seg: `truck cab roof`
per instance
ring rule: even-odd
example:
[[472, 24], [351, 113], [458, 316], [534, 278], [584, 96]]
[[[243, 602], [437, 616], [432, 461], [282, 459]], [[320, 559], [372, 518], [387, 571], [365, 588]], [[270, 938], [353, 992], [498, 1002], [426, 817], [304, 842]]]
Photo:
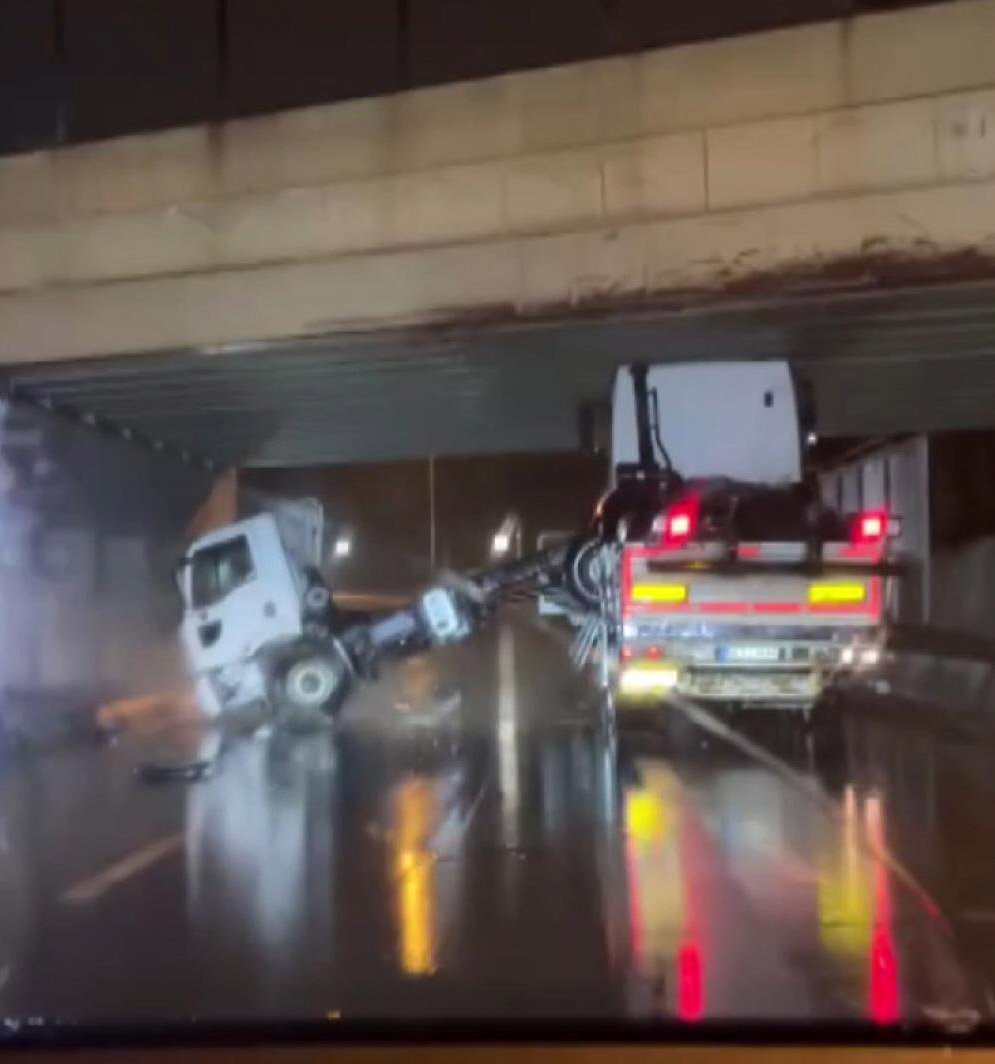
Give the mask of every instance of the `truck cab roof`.
[[[801, 481], [801, 433], [795, 389], [786, 360], [763, 361], [663, 363], [647, 367], [647, 385], [658, 420], [654, 449], [660, 466], [670, 467], [685, 479], [721, 477], [754, 484], [786, 485]], [[631, 366], [622, 366], [615, 375], [612, 405], [612, 473], [615, 480], [618, 467], [637, 463], [639, 455], [635, 391]]]

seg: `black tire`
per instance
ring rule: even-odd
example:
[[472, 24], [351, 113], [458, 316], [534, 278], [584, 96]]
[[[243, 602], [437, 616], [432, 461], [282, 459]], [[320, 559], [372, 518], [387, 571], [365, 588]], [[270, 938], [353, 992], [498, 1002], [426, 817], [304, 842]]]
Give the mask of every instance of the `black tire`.
[[319, 722], [324, 718], [333, 718], [339, 711], [351, 687], [352, 673], [342, 654], [334, 644], [310, 640], [298, 644], [277, 657], [271, 665], [269, 680], [269, 702], [281, 719], [289, 723], [306, 725]]
[[566, 588], [575, 599], [589, 609], [598, 609], [601, 601], [600, 584], [597, 569], [601, 547], [597, 540], [585, 539], [576, 541], [568, 550], [564, 564], [564, 583]]

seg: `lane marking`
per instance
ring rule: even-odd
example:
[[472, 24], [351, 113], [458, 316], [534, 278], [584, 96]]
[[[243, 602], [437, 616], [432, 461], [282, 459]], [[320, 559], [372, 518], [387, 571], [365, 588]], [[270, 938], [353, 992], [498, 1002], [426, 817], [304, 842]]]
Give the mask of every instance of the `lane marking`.
[[511, 625], [503, 624], [500, 629], [498, 640], [498, 716], [497, 726], [499, 783], [502, 802], [502, 815], [505, 845], [517, 844], [517, 816], [519, 801], [519, 775], [517, 741], [518, 722], [517, 701], [517, 684], [514, 637]]
[[82, 880], [66, 889], [59, 899], [65, 904], [82, 905], [94, 902], [116, 886], [139, 874], [183, 847], [184, 843], [184, 834], [180, 832], [159, 839], [134, 851], [92, 876]]

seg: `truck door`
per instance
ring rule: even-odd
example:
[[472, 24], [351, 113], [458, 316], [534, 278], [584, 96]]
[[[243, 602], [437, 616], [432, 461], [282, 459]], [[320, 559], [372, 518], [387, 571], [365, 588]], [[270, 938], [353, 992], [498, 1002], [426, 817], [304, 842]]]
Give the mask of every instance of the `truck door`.
[[184, 594], [187, 605], [183, 627], [183, 641], [191, 663], [198, 672], [223, 666], [252, 656], [261, 644], [299, 636], [301, 632], [300, 609], [292, 576], [272, 522], [254, 520], [245, 522], [222, 538], [205, 543], [194, 551], [186, 568]]

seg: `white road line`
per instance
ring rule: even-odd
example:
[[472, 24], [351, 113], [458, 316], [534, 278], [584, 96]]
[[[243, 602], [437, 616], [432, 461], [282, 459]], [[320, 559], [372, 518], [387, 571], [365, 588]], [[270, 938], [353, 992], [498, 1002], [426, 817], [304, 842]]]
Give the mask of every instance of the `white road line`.
[[108, 866], [93, 876], [78, 882], [65, 890], [61, 896], [61, 902], [76, 905], [89, 904], [98, 899], [117, 885], [142, 872], [183, 847], [184, 833], [176, 833], [161, 838], [132, 852], [120, 860]]
[[499, 783], [502, 800], [504, 839], [505, 845], [517, 845], [517, 821], [519, 798], [517, 683], [513, 629], [506, 624], [500, 628], [498, 640], [498, 703], [497, 710], [498, 766]]

